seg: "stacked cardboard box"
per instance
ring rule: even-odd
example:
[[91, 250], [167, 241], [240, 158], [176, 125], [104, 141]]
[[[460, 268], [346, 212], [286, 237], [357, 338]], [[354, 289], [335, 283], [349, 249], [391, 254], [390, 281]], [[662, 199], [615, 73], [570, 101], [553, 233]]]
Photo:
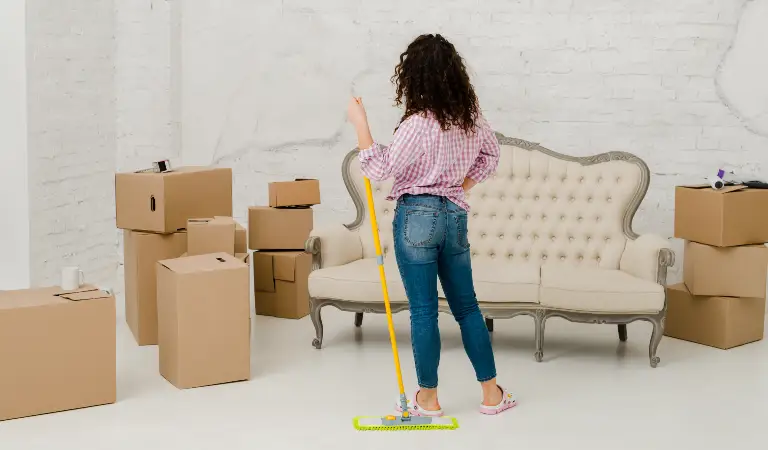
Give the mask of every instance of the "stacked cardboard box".
[[721, 190], [715, 190], [707, 186], [681, 186], [676, 188], [675, 215], [675, 237], [685, 239], [683, 274], [684, 282], [667, 288], [668, 308], [665, 329], [665, 335], [724, 349], [730, 348], [763, 339], [766, 299], [766, 280], [768, 276], [768, 249], [764, 244], [768, 239], [768, 190], [750, 189], [743, 186], [729, 186]]
[[116, 347], [115, 300], [111, 293], [86, 285], [72, 291], [64, 291], [57, 287], [9, 291], [0, 291], [0, 400], [0, 421], [10, 419], [112, 403], [116, 401]]
[[313, 227], [313, 214], [311, 206], [320, 203], [319, 181], [315, 180], [297, 180], [288, 182], [269, 183], [269, 206], [258, 206], [249, 208], [249, 245], [252, 250], [258, 250], [253, 256], [255, 307], [257, 314], [284, 318], [298, 319], [309, 314], [309, 304], [307, 282], [311, 266], [311, 256], [303, 251], [305, 243]]
[[227, 168], [183, 167], [166, 173], [118, 173], [115, 178], [117, 228], [124, 229], [125, 301], [126, 320], [139, 345], [157, 345], [156, 265], [157, 261], [182, 256], [187, 250], [187, 223], [189, 219], [219, 216], [232, 216], [232, 170]]

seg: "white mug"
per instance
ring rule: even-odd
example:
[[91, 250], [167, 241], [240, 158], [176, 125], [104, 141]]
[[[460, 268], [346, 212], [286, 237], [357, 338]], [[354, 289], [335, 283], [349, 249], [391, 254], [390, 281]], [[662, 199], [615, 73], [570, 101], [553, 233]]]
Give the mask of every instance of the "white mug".
[[64, 267], [61, 272], [61, 283], [60, 288], [66, 291], [73, 290], [77, 289], [84, 284], [84, 272], [77, 267]]

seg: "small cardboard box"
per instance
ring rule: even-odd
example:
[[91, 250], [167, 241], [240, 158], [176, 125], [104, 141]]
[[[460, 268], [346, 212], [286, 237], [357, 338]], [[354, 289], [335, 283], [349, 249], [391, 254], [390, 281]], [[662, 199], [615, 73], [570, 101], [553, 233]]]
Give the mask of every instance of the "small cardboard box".
[[214, 218], [189, 219], [187, 223], [187, 234], [188, 238], [187, 249], [188, 256], [192, 256], [213, 253], [225, 252], [231, 255], [235, 255], [236, 223], [231, 217], [223, 217], [219, 216]]
[[253, 259], [255, 302], [256, 314], [284, 318], [296, 319], [304, 317], [309, 313], [308, 278], [311, 267], [311, 255], [304, 252], [253, 252]]
[[117, 228], [166, 233], [175, 232], [186, 227], [188, 218], [223, 216], [232, 216], [232, 170], [228, 168], [190, 167], [182, 167], [166, 173], [118, 173], [115, 178], [116, 208], [116, 218]]
[[249, 275], [248, 266], [237, 258], [226, 253], [216, 253], [166, 260], [158, 262], [158, 308], [160, 373], [175, 386], [181, 389], [245, 380], [250, 379], [250, 336]]
[[295, 181], [281, 182], [273, 182], [268, 184], [269, 206], [276, 207], [310, 206], [320, 204], [320, 194], [319, 181], [315, 179], [296, 179]]
[[235, 254], [248, 253], [247, 238], [247, 233], [246, 229], [239, 224], [240, 223], [235, 222]]
[[313, 213], [311, 208], [282, 209], [258, 206], [249, 208], [249, 247], [254, 250], [303, 250], [306, 242], [313, 227]]
[[727, 247], [768, 242], [768, 190], [746, 188], [745, 186], [728, 186], [720, 190], [715, 190], [708, 186], [677, 186], [675, 194], [675, 214], [674, 237], [721, 247]]
[[668, 305], [664, 335], [718, 348], [726, 349], [761, 340], [763, 336], [765, 315], [765, 298], [746, 298], [694, 296], [687, 290], [684, 283], [667, 287], [667, 299]]
[[167, 234], [161, 234], [124, 230], [124, 270], [125, 292], [125, 313], [126, 321], [136, 340], [139, 345], [157, 345], [157, 338], [156, 263], [160, 260], [177, 258], [187, 251], [187, 232], [182, 232]]
[[733, 247], [715, 247], [688, 241], [685, 245], [683, 276], [685, 284], [692, 294], [699, 296], [719, 296], [765, 298], [766, 294], [766, 281], [768, 277], [768, 248], [764, 245], [752, 245]]
[[62, 291], [59, 287], [10, 291], [0, 291], [0, 420], [4, 420], [112, 403], [116, 401], [116, 335], [115, 300], [113, 295], [90, 286], [84, 286], [74, 291]]

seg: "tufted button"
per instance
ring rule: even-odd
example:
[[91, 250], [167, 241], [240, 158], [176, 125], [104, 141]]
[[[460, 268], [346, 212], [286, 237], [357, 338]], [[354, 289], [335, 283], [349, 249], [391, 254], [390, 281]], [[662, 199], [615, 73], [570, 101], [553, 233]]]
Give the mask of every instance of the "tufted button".
[[492, 259], [495, 258], [495, 253], [493, 252], [492, 251], [489, 255]]
[[543, 181], [546, 181], [544, 182], [548, 181], [548, 176], [545, 175], [543, 179]]
[[507, 256], [508, 259], [511, 259], [513, 257], [513, 253], [508, 253]]
[[490, 215], [490, 219], [494, 219], [496, 218], [496, 214], [494, 213]]
[[389, 211], [388, 209], [384, 209], [383, 212], [384, 215], [386, 215], [390, 212]]
[[519, 233], [516, 237], [517, 240], [521, 240], [522, 239], [522, 235], [520, 234]]
[[557, 201], [557, 196], [553, 196], [552, 199], [553, 201]]
[[538, 201], [540, 197], [537, 195], [535, 197], [534, 195], [534, 200]]
[[526, 178], [526, 180], [530, 180], [531, 178], [531, 177], [529, 174]]
[[525, 259], [528, 259], [529, 256], [528, 253], [524, 253], [524, 255], [523, 255]]
[[472, 252], [471, 255], [471, 257], [476, 257], [477, 255], [477, 253], [476, 252]]
[[581, 255], [579, 255], [578, 258], [579, 261], [582, 261], [583, 260], [583, 256]]
[[610, 237], [605, 237], [605, 242], [610, 242]]
[[612, 202], [612, 197], [608, 196], [610, 197], [607, 197], [607, 202], [610, 202], [608, 203]]
[[473, 219], [474, 218], [478, 217], [478, 212], [477, 214], [476, 212], [472, 214]]
[[528, 214], [526, 214], [525, 217], [526, 220], [529, 220], [530, 219], [530, 215]]
[[542, 255], [541, 259], [543, 260], [547, 260], [547, 256], [546, 254], [542, 254]]
[[617, 177], [616, 180], [617, 184], [618, 183], [621, 181], [621, 177]]
[[504, 234], [502, 233], [498, 235], [499, 239], [504, 239]]
[[550, 236], [550, 240], [554, 242], [555, 240], [556, 242], [556, 236], [552, 235]]
[[533, 240], [538, 240], [539, 236], [536, 234], [533, 235]]
[[505, 201], [505, 197], [506, 199], [505, 195], [501, 195], [500, 198], [501, 201]]
[[601, 259], [600, 257], [597, 257], [597, 261], [598, 263], [602, 260]]
[[560, 258], [561, 261], [564, 261], [566, 257], [564, 256], [566, 255], [561, 255]]
[[603, 178], [602, 177], [598, 177], [597, 180], [597, 182], [598, 184], [602, 183]]
[[521, 201], [522, 199], [522, 195], [518, 195], [517, 199], [519, 200], [517, 201]]
[[573, 236], [569, 236], [568, 238], [569, 242], [571, 242], [575, 239], [574, 238]]
[[543, 214], [542, 216], [542, 220], [545, 221], [547, 220], [547, 218], [546, 214]]
[[485, 238], [486, 237], [486, 233], [481, 233], [480, 236], [481, 238]]
[[575, 197], [571, 196], [569, 198], [569, 202], [571, 202], [571, 203], [575, 201]]
[[564, 182], [568, 179], [566, 178], [568, 177], [564, 176], [562, 177], [561, 178], [561, 182]]
[[510, 214], [509, 217], [510, 220], [514, 219], [514, 214]]
[[582, 222], [583, 218], [584, 217], [579, 216], [578, 218], [577, 216], [577, 220], [578, 222]]
[[589, 203], [592, 203], [592, 199], [593, 200], [591, 196], [590, 195], [587, 199], [588, 204]]
[[586, 240], [589, 242], [590, 242], [592, 238], [590, 237], [592, 236], [587, 236]]
[[583, 176], [579, 178], [579, 183], [583, 183], [584, 182], [584, 178]]
[[565, 221], [566, 218], [565, 215], [561, 215], [560, 218], [561, 221]]
[[601, 222], [601, 216], [597, 216], [596, 220], [597, 222]]

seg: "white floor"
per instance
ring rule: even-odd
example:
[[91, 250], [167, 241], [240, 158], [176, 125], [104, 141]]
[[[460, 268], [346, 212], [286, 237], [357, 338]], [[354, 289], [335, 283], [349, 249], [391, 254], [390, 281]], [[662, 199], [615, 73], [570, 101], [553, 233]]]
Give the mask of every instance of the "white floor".
[[[554, 319], [548, 322], [544, 363], [533, 361], [533, 324], [529, 317], [497, 322], [494, 343], [501, 382], [518, 392], [520, 407], [496, 417], [483, 417], [475, 411], [480, 398], [470, 365], [462, 349], [458, 329], [450, 316], [441, 316], [443, 347], [441, 371], [442, 405], [447, 412], [459, 419], [459, 431], [357, 432], [352, 427], [353, 416], [390, 414], [396, 389], [384, 317], [367, 315], [362, 330], [353, 329], [353, 315], [325, 308], [325, 348], [319, 351], [310, 346], [314, 330], [308, 318], [292, 321], [258, 317], [254, 324], [253, 376], [250, 382], [179, 391], [158, 375], [156, 347], [136, 347], [126, 326], [120, 325], [118, 333], [118, 402], [114, 405], [0, 422], [0, 449], [98, 449], [102, 450], [137, 449], [340, 449], [409, 448], [470, 449], [483, 444], [520, 449], [677, 449], [768, 448], [768, 344], [761, 342], [725, 352], [665, 337], [660, 348], [661, 363], [657, 369], [649, 368], [647, 349], [650, 326], [639, 323], [629, 326], [629, 343], [619, 344], [615, 326], [577, 325]], [[396, 320], [408, 389], [415, 385], [406, 314], [398, 314]]]

